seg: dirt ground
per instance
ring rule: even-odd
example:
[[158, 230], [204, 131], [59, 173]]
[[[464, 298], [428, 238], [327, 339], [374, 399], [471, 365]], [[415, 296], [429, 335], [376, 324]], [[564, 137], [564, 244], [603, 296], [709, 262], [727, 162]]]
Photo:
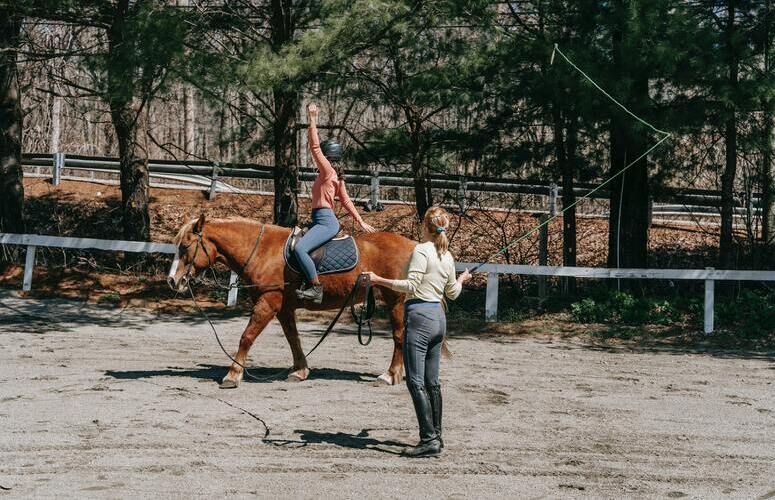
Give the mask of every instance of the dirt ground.
[[[165, 497], [182, 498], [224, 496], [367, 498], [620, 497], [773, 498], [775, 486], [775, 353], [720, 352], [683, 348], [602, 347], [546, 335], [487, 335], [460, 331], [459, 325], [449, 325], [455, 357], [442, 365], [445, 406], [445, 454], [438, 459], [408, 460], [396, 454], [417, 439], [414, 416], [405, 386], [374, 386], [374, 379], [387, 365], [393, 342], [382, 331], [367, 348], [359, 347], [346, 324], [310, 358], [311, 380], [296, 384], [277, 378], [264, 382], [244, 382], [238, 390], [222, 391], [216, 384], [228, 365], [206, 325], [197, 317], [91, 305], [77, 301], [22, 299], [7, 291], [0, 294], [0, 497]], [[256, 342], [249, 362], [258, 376], [270, 378], [290, 363], [290, 351], [277, 323], [273, 323]], [[235, 348], [246, 319], [243, 314], [219, 315], [215, 323], [229, 349]], [[304, 347], [311, 347], [320, 326], [302, 322]]]

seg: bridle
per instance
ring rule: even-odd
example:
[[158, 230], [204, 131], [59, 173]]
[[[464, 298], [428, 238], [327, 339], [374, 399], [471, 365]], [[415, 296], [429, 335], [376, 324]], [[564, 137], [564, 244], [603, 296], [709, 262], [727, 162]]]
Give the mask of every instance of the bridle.
[[[197, 240], [184, 246], [183, 249], [186, 253], [192, 245], [196, 244], [194, 254], [187, 266], [186, 272], [183, 277], [189, 285], [192, 281], [195, 263], [200, 249], [201, 248], [207, 258], [208, 264], [202, 269], [205, 271], [212, 268], [215, 263], [215, 259], [211, 257], [203, 240], [204, 225], [199, 231], [193, 231], [193, 234], [197, 236]], [[259, 234], [248, 258], [243, 265], [238, 275], [238, 280], [241, 280], [257, 252], [263, 239], [265, 231], [266, 224], [262, 224]], [[241, 285], [237, 283], [231, 284], [225, 286], [220, 284], [213, 274], [215, 283], [220, 288], [263, 288], [268, 289], [277, 288], [281, 289], [290, 283], [286, 283], [271, 285], [263, 285], [259, 284], [251, 285]]]
[[198, 231], [192, 232], [197, 236], [197, 240], [185, 246], [184, 249], [187, 253], [192, 244], [196, 244], [196, 246], [193, 257], [189, 263], [185, 275], [184, 273], [184, 278], [189, 286], [192, 276], [192, 272], [194, 269], [195, 264], [200, 248], [201, 248], [208, 260], [208, 264], [204, 269], [209, 269], [214, 263], [211, 258], [203, 241], [203, 236], [204, 226]]

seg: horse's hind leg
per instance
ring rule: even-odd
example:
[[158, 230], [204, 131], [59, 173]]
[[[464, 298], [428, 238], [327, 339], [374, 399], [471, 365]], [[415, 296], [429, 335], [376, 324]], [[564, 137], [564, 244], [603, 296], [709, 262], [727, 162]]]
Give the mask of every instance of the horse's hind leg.
[[252, 314], [248, 324], [241, 337], [238, 351], [234, 359], [238, 362], [232, 364], [229, 371], [220, 384], [220, 388], [237, 388], [244, 375], [244, 371], [241, 365], [245, 364], [248, 353], [255, 340], [261, 333], [266, 326], [277, 313], [282, 299], [271, 294], [265, 294], [258, 299], [254, 306]]
[[290, 308], [282, 309], [278, 314], [278, 318], [290, 347], [293, 355], [293, 368], [287, 379], [290, 381], [302, 381], [306, 380], [309, 374], [309, 370], [304, 352], [302, 348], [296, 323], [295, 310]]
[[383, 290], [383, 296], [387, 306], [393, 332], [394, 348], [393, 354], [390, 365], [387, 371], [378, 377], [378, 381], [390, 385], [394, 385], [399, 383], [403, 380], [404, 374], [403, 358], [404, 324], [404, 307], [401, 295], [397, 295]]

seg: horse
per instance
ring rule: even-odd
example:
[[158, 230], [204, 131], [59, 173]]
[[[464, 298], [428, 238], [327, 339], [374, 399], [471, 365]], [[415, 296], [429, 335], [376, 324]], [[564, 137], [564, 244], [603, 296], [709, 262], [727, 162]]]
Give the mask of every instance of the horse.
[[[301, 277], [286, 265], [284, 254], [285, 243], [291, 233], [291, 229], [238, 217], [222, 219], [206, 220], [204, 214], [184, 224], [175, 238], [177, 266], [173, 265], [168, 277], [170, 287], [182, 293], [188, 290], [190, 280], [219, 261], [239, 275], [252, 300], [252, 315], [240, 339], [238, 351], [228, 372], [220, 383], [220, 388], [237, 388], [244, 377], [243, 368], [251, 346], [273, 318], [277, 318], [291, 349], [293, 365], [287, 381], [305, 381], [309, 375], [309, 368], [296, 325], [295, 310], [301, 308], [315, 311], [341, 308], [348, 298], [359, 275], [365, 271], [373, 271], [382, 276], [392, 279], [400, 278], [404, 273], [416, 243], [400, 235], [382, 232], [357, 236], [355, 240], [360, 258], [356, 266], [350, 271], [319, 276], [325, 288], [322, 304], [299, 300], [294, 293], [301, 282]], [[383, 287], [374, 287], [375, 296], [385, 304], [392, 328], [394, 350], [388, 369], [378, 377], [378, 381], [393, 386], [402, 381], [404, 376], [402, 347], [404, 334], [404, 295]], [[360, 303], [365, 298], [359, 295], [354, 300]]]

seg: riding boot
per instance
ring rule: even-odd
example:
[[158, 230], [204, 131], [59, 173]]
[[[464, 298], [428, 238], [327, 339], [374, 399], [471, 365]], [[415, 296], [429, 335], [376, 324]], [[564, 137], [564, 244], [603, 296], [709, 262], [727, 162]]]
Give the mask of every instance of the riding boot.
[[437, 456], [441, 451], [441, 445], [433, 424], [432, 410], [428, 394], [424, 386], [409, 384], [409, 389], [413, 402], [419, 426], [420, 434], [420, 442], [415, 446], [404, 451], [404, 456], [415, 457], [424, 457]]
[[318, 304], [322, 303], [323, 295], [323, 287], [322, 283], [314, 283], [316, 284], [311, 284], [305, 289], [296, 291], [297, 298], [301, 300], [310, 300]]
[[442, 437], [442, 400], [441, 389], [439, 385], [435, 385], [433, 386], [427, 386], [427, 390], [429, 397], [432, 410], [433, 423], [435, 431], [440, 443], [441, 448], [444, 448], [444, 443]]

